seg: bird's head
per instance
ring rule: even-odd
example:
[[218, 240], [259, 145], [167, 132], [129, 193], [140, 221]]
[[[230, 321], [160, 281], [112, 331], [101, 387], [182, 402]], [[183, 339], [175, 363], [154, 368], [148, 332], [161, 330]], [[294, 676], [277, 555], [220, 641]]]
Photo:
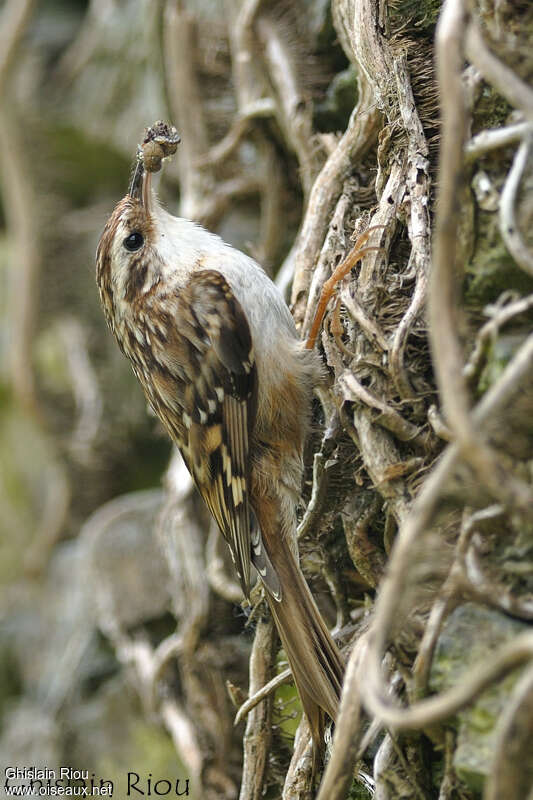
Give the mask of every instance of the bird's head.
[[147, 130], [144, 141], [139, 146], [128, 193], [115, 207], [100, 238], [96, 256], [96, 276], [102, 302], [107, 319], [113, 330], [118, 317], [127, 312], [140, 294], [150, 289], [165, 269], [165, 263], [173, 261], [168, 251], [172, 244], [172, 238], [167, 231], [169, 220], [175, 219], [161, 209], [151, 185], [152, 174], [160, 169], [163, 159], [175, 153], [180, 139], [176, 129], [160, 121]]

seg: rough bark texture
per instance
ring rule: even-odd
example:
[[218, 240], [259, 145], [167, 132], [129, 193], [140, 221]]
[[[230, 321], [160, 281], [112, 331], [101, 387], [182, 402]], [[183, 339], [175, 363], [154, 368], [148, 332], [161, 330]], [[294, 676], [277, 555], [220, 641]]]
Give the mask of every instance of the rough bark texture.
[[[0, 252], [7, 300], [2, 307], [0, 345], [3, 357], [0, 485], [5, 611], [1, 622], [0, 705], [5, 714], [0, 744], [7, 765], [74, 766], [115, 782], [115, 796], [125, 796], [127, 771], [176, 782], [198, 799], [474, 798], [519, 800], [533, 796], [533, 490], [531, 484], [533, 429], [533, 155], [533, 11], [529, 0], [196, 0], [160, 2], [95, 0], [67, 16], [54, 5], [9, 0], [0, 16], [0, 150], [2, 213]], [[258, 258], [286, 291], [302, 337], [315, 336], [329, 378], [317, 394], [301, 507], [300, 546], [303, 568], [347, 659], [345, 690], [323, 773], [312, 785], [309, 729], [298, 721], [298, 703], [259, 590], [248, 618], [240, 608], [240, 592], [227, 555], [176, 454], [167, 470], [168, 449], [104, 328], [88, 264], [106, 216], [127, 185], [128, 163], [144, 126], [171, 117], [182, 137], [178, 160], [166, 170], [161, 192], [172, 210], [196, 219]], [[339, 278], [330, 299], [322, 293], [333, 273]]]

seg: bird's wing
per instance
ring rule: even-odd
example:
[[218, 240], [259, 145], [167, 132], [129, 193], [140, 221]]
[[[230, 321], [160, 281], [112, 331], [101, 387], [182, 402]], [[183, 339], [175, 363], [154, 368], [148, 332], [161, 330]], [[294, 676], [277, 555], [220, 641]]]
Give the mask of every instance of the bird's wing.
[[242, 307], [222, 274], [213, 269], [195, 272], [180, 294], [178, 312], [180, 330], [187, 347], [191, 348], [187, 362], [194, 366], [194, 371], [186, 377], [183, 401], [184, 445], [182, 449], [183, 456], [201, 494], [227, 541], [245, 595], [249, 594], [251, 546], [249, 492], [250, 474], [249, 441], [255, 417], [257, 388], [257, 375], [250, 329]]

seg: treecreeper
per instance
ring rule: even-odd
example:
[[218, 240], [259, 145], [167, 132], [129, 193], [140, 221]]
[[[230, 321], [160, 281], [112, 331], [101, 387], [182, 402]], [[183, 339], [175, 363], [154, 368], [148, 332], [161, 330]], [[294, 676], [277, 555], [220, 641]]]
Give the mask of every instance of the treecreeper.
[[150, 405], [183, 457], [197, 487], [226, 540], [245, 598], [250, 594], [252, 564], [259, 574], [312, 732], [315, 767], [323, 751], [326, 715], [336, 718], [344, 670], [342, 657], [319, 611], [299, 565], [296, 538], [296, 506], [300, 493], [303, 467], [302, 452], [309, 428], [312, 391], [320, 376], [319, 356], [300, 341], [290, 311], [276, 286], [255, 261], [191, 221], [172, 216], [161, 206], [151, 184], [152, 173], [159, 170], [163, 159], [174, 154], [180, 141], [176, 129], [159, 121], [148, 130], [138, 151], [128, 194], [115, 206], [99, 241], [96, 259], [96, 277], [104, 313], [122, 351], [128, 358]]

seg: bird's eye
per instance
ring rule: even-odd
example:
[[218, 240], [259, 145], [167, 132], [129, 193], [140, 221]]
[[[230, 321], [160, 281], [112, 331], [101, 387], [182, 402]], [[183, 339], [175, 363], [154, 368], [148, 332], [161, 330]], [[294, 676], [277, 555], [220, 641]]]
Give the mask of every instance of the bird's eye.
[[144, 238], [141, 233], [135, 231], [125, 238], [123, 242], [124, 247], [130, 252], [134, 252], [138, 250], [143, 246], [144, 242]]

